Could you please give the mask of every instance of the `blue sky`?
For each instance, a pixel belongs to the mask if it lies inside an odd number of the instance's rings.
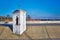
[[[27,15],[29,15],[33,18],[39,19],[42,18],[46,18],[44,19],[48,18],[53,19],[51,18],[60,19],[60,0],[0,0],[0,16],[5,16],[9,14],[11,16],[12,16],[12,12],[15,10],[19,9],[20,8],[26,11],[27,13]],[[19,8],[19,6],[20,6],[20,7]]]

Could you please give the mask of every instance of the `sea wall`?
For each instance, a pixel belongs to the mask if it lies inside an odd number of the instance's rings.
[[[60,23],[60,21],[28,21],[25,23],[29,24],[33,24],[38,23],[36,24],[45,23]],[[13,22],[9,22],[6,24],[13,24]],[[0,22],[0,24],[4,24],[6,22]]]
[[[60,23],[60,21],[27,21],[27,23],[33,23],[31,24],[38,23]]]

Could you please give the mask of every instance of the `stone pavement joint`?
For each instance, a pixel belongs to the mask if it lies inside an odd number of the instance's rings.
[[[0,30],[1,31],[0,34],[0,36],[3,32],[5,28],[2,28],[2,30]]]
[[[25,32],[25,35],[31,40],[33,39]]]

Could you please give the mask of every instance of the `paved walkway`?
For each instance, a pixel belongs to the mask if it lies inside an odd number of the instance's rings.
[[[0,39],[15,39],[28,40],[28,39],[31,40],[41,40],[39,39],[48,40],[60,40],[60,26],[58,26],[54,25],[56,26],[52,25],[50,26],[27,26],[27,30],[21,35],[13,34],[9,27],[6,27],[0,26]]]

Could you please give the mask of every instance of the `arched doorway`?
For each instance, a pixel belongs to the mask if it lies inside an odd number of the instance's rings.
[[[16,25],[18,25],[18,17],[16,17]]]

